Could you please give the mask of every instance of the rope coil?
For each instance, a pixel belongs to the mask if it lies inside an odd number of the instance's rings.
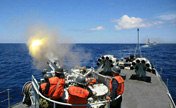
[[[22,91],[22,93],[25,95],[30,95],[30,92],[29,92],[31,89],[32,85],[31,81],[26,82],[23,86]]]
[[[24,91],[25,96],[26,95],[30,95],[30,91],[29,93],[30,89],[31,91],[32,83],[29,83],[25,86]]]

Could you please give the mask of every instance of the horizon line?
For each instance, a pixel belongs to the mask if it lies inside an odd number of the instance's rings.
[[[93,42],[89,43],[83,43],[77,42],[79,43],[60,43],[63,44],[138,44],[136,43],[91,43]],[[25,44],[27,43],[18,42],[20,43],[14,42],[9,42],[5,43],[7,42],[3,42],[1,43],[0,41],[0,44]],[[176,44],[176,43],[156,43],[159,44]],[[139,43],[142,44],[147,44],[145,43]]]

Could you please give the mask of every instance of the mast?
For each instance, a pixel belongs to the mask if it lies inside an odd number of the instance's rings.
[[[139,41],[139,28],[137,28],[137,37],[138,35],[137,42],[138,40],[135,52],[135,56],[137,57],[141,56],[141,51]]]
[[[139,45],[139,28],[137,29],[138,39],[138,47]]]

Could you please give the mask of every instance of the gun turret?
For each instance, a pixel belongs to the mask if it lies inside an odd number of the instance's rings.
[[[48,59],[51,61],[47,62],[48,66],[52,69],[51,70],[50,72],[45,72],[47,73],[51,73],[53,77],[54,75],[55,77],[55,69],[56,67],[60,68],[61,66],[59,63],[59,61],[55,61],[51,59]],[[42,73],[43,73],[43,72],[42,71]]]

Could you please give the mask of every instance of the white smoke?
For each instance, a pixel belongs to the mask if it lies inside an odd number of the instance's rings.
[[[55,29],[51,30],[46,27],[42,25],[35,25],[37,26],[33,26],[29,27],[27,34],[28,36],[28,41],[27,43],[29,50],[30,55],[33,57],[33,63],[36,68],[44,68],[48,67],[47,65],[47,61],[54,60],[60,61],[59,62],[61,66],[61,64],[65,64],[69,65],[69,68],[73,68],[73,66],[77,65],[81,65],[81,61],[88,62],[88,61],[90,58],[90,53],[85,52],[85,50],[81,48],[76,47],[75,46],[73,51],[73,48],[74,44],[71,44],[71,39],[65,36],[61,36]],[[35,49],[36,50],[31,49],[31,45],[34,40],[40,40],[42,44]]]

